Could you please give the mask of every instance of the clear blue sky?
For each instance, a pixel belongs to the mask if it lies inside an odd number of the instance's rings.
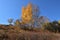
[[[42,15],[48,17],[51,21],[56,20],[60,20],[60,0],[0,0],[0,24],[8,24],[8,21],[6,21],[10,18],[13,18],[15,20],[20,18],[21,16],[21,12],[22,6],[23,6],[27,5],[29,1],[33,3],[34,4],[39,5],[40,9],[41,16]]]

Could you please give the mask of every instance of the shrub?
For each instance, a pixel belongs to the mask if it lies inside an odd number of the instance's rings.
[[[56,21],[52,21],[54,22],[49,23],[46,25],[44,25],[45,28],[43,29],[48,30],[52,32],[56,32],[54,33],[59,32],[60,32],[60,24]]]

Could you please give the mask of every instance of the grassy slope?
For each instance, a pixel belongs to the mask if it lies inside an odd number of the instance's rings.
[[[56,33],[46,32],[41,31],[39,32],[29,31],[25,31],[21,29],[18,28],[20,27],[10,27],[0,26],[0,40],[4,40],[2,39],[9,40],[60,40],[60,34]]]

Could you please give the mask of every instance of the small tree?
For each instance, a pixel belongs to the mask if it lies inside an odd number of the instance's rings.
[[[12,25],[13,19],[11,17],[9,20],[8,18],[9,25]]]
[[[20,21],[17,19],[14,23],[16,26],[20,26]]]

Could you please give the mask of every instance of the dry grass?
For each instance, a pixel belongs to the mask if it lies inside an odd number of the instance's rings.
[[[49,32],[45,32],[45,30],[43,33],[42,29],[40,32],[29,31],[25,31],[21,29],[19,31],[19,27],[6,27],[2,26],[4,27],[0,27],[0,40],[60,40],[60,34],[57,33],[57,34]]]
[[[30,32],[28,31],[16,33],[17,32],[6,32],[2,31],[3,34],[2,35],[0,30],[0,40],[60,40],[59,36],[60,38],[60,36],[56,35],[53,33],[40,32]],[[59,33],[59,35],[60,35],[60,34]]]

